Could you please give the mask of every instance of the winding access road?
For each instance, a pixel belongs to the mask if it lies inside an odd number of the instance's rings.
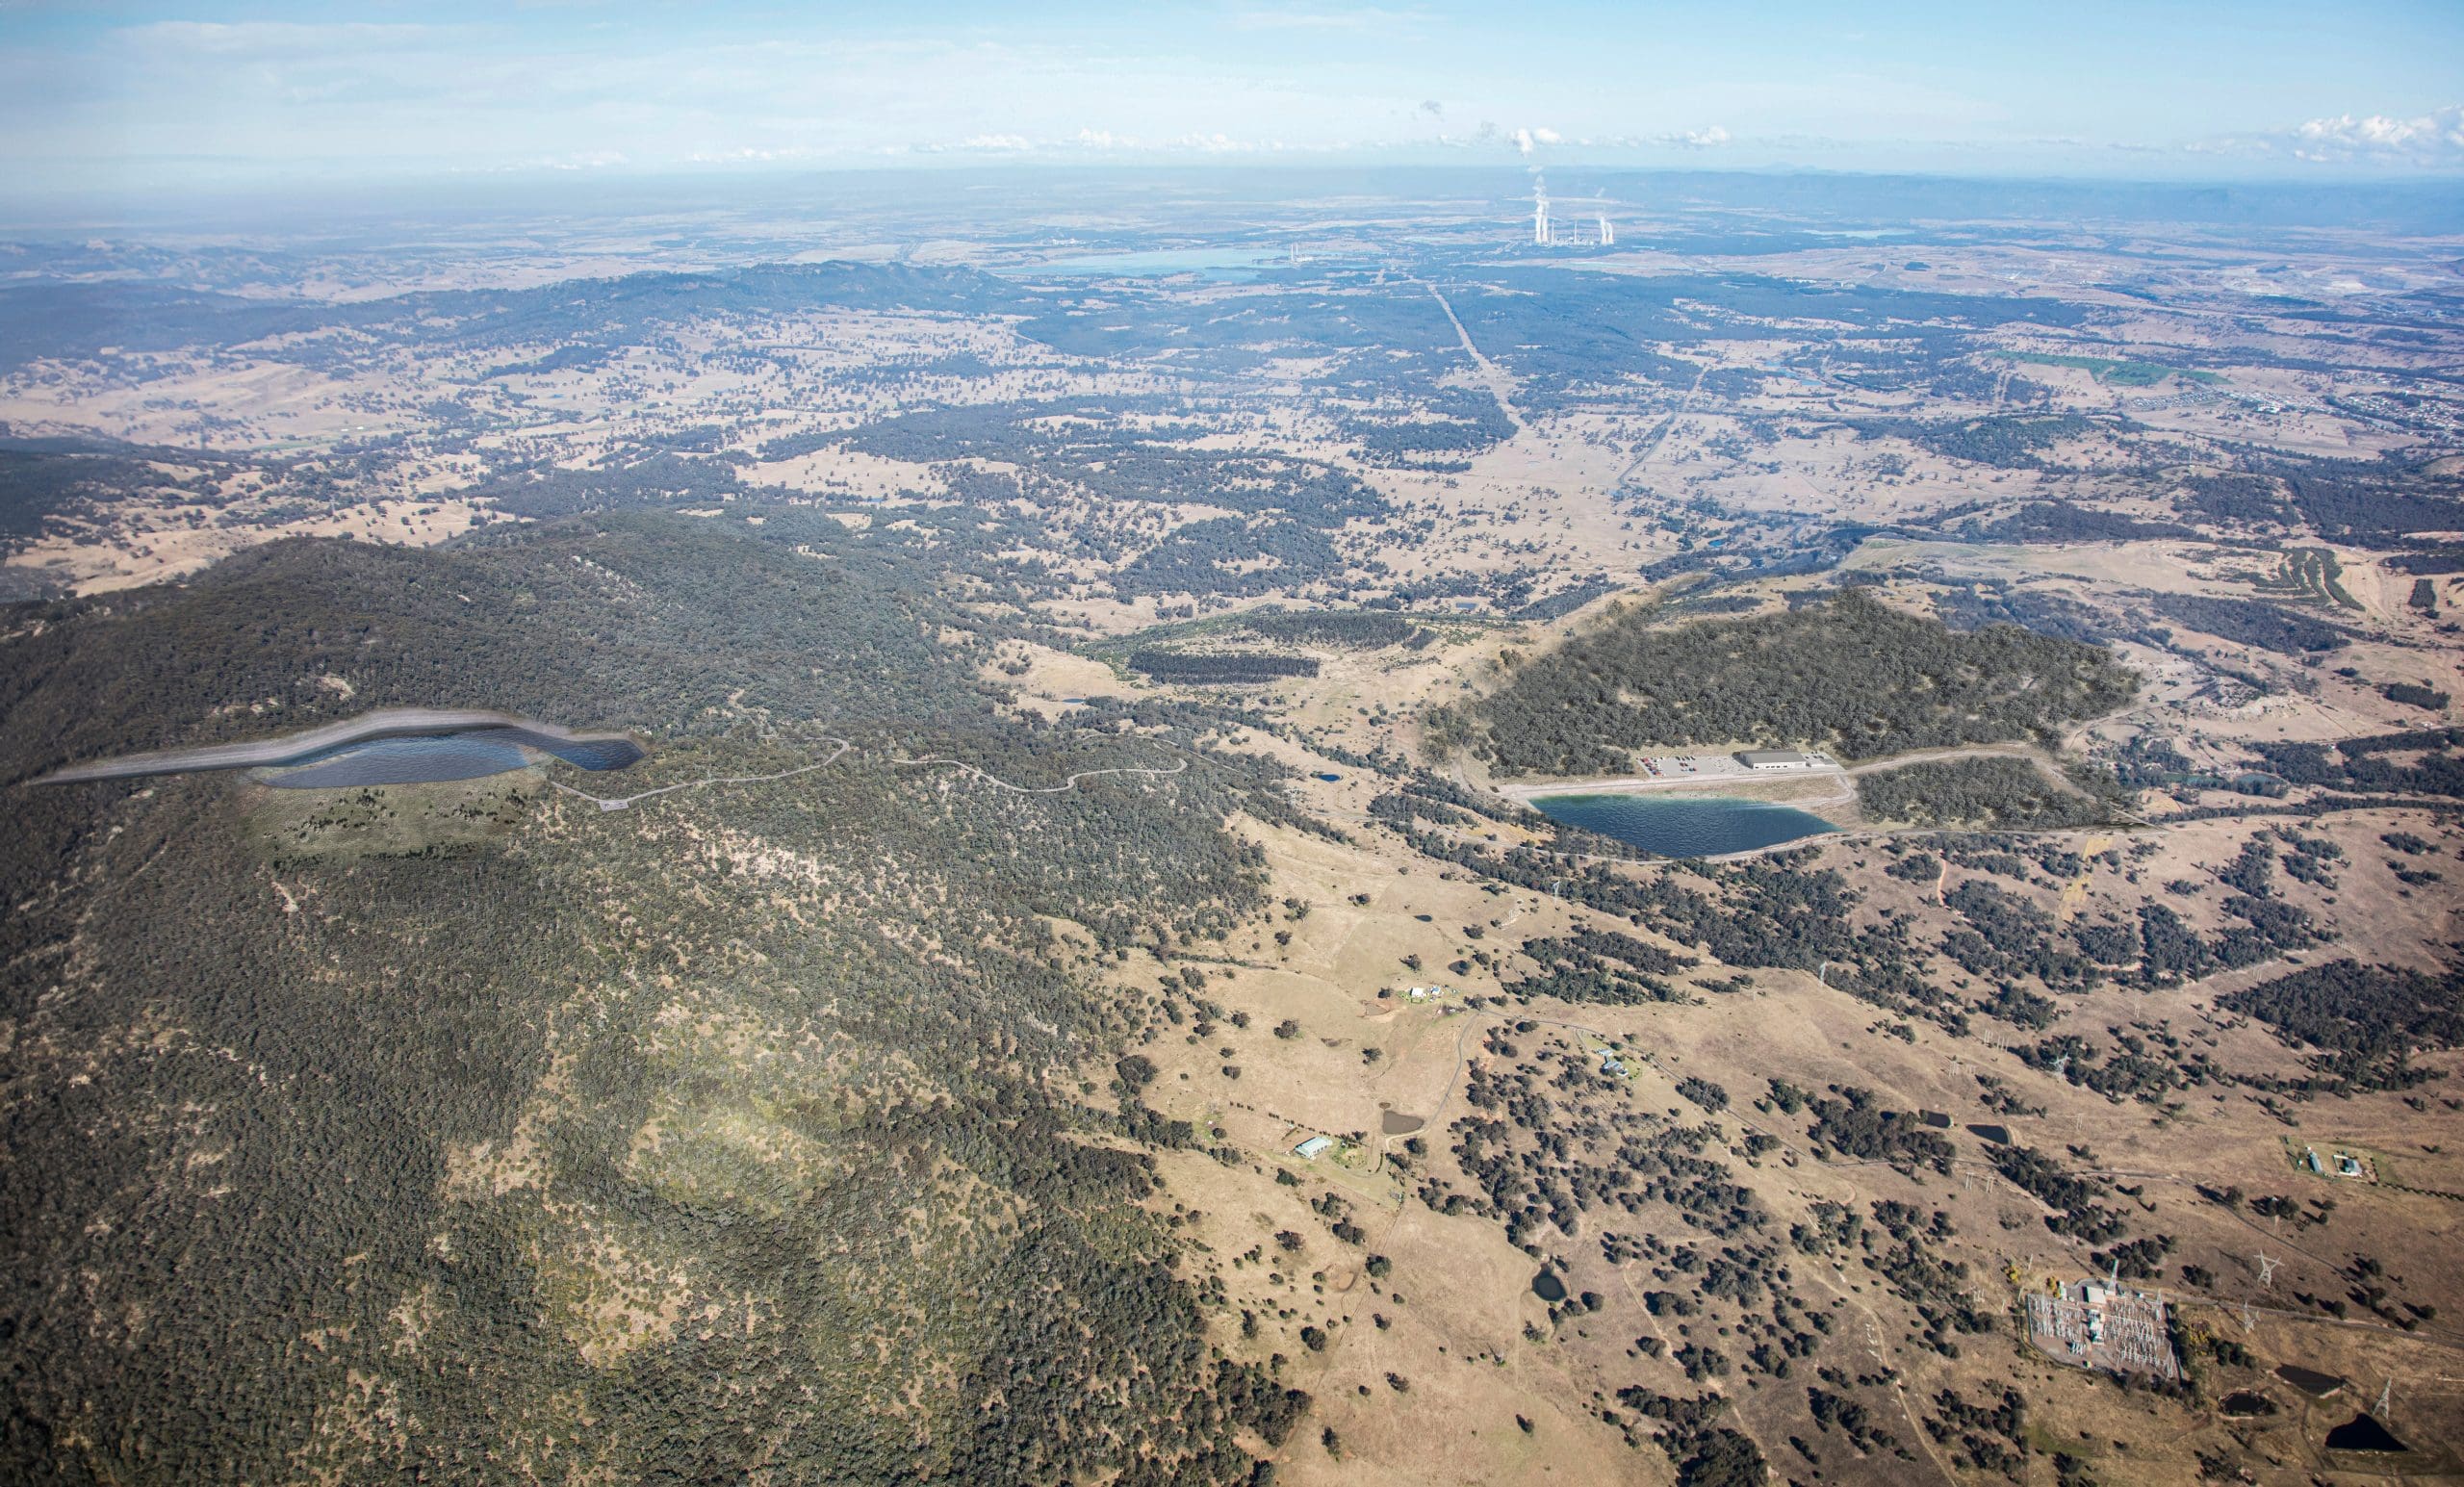
[[[669,793],[715,784],[766,782],[789,778],[824,768],[835,762],[855,747],[849,740],[826,735],[821,741],[837,745],[828,758],[787,770],[766,775],[709,777],[669,784],[624,797],[598,796],[553,780],[549,782],[557,791],[596,804],[602,811],[625,809],[639,802]]]
[[[831,734],[817,740],[837,746],[827,758],[780,772],[759,775],[709,777],[668,784],[625,797],[601,797],[555,780],[549,782],[558,792],[596,804],[603,812],[628,808],[637,803],[673,792],[712,785],[767,782],[790,778],[831,766],[857,747],[850,741]],[[888,761],[893,767],[953,766],[997,788],[1021,795],[1061,793],[1075,787],[1081,781],[1111,775],[1132,775],[1158,778],[1175,777],[1188,769],[1188,759],[1176,760],[1170,768],[1120,766],[1076,772],[1057,785],[1029,787],[1011,782],[964,761],[945,756],[919,758],[893,758]]]
[[[956,767],[995,787],[1017,794],[1060,793],[1075,787],[1083,780],[1114,775],[1134,775],[1158,778],[1176,776],[1188,768],[1187,759],[1178,760],[1168,769],[1136,766],[1111,767],[1073,773],[1059,784],[1038,787],[1021,786],[1002,780],[974,765],[945,756],[915,759],[891,759],[891,765],[898,767],[919,767],[943,765]]]

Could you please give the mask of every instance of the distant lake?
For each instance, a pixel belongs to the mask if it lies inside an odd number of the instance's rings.
[[[1284,258],[1263,244],[1254,246],[1176,248],[1079,255],[1020,268],[1019,273],[1074,276],[1159,276],[1194,272],[1210,279],[1231,281],[1254,280],[1260,269],[1283,265]]]
[[[1591,794],[1541,797],[1530,804],[1549,818],[1622,841],[1654,854],[1675,858],[1707,857],[1769,847],[1835,830],[1818,816],[1791,807],[1740,798]]]

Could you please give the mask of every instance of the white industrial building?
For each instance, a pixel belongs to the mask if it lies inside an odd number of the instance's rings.
[[[1733,756],[1749,770],[1760,772],[1804,771],[1819,768],[1826,762],[1821,756],[1795,751],[1761,750],[1740,752]]]

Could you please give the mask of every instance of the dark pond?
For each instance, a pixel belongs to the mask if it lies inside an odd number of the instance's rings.
[[[1423,1129],[1424,1118],[1389,1110],[1381,1113],[1381,1132],[1387,1136],[1408,1135]]]
[[[1564,1283],[1553,1270],[1543,1269],[1537,1273],[1531,1283],[1532,1292],[1542,1299],[1553,1304],[1563,1300],[1568,1295]]]
[[[2377,1420],[2367,1414],[2358,1414],[2350,1421],[2330,1430],[2325,1437],[2325,1446],[2331,1449],[2385,1453],[2403,1453],[2409,1449]]]
[[[1764,848],[1834,831],[1821,817],[1787,806],[1740,798],[1707,797],[1674,798],[1640,795],[1570,795],[1542,797],[1530,803],[1549,818],[1625,842],[1653,854],[1674,858],[1706,857]]]
[[[2220,1413],[2227,1417],[2248,1418],[2278,1413],[2279,1406],[2267,1395],[2255,1391],[2242,1390],[2227,1395],[2219,1402]]]

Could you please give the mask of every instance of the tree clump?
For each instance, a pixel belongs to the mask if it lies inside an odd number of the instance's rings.
[[[1822,747],[1848,758],[1877,757],[1922,748],[2030,739],[2052,741],[2060,724],[2111,711],[2135,694],[2137,679],[2100,648],[1999,624],[1965,632],[1893,608],[1855,588],[1824,603],[1730,621],[1663,625],[1655,609],[1639,608],[1521,667],[1502,689],[1467,708],[1444,709],[1429,733],[1441,747],[1462,743],[1507,774],[1567,775],[1629,770],[1638,752],[1656,748],[1743,743]]]

